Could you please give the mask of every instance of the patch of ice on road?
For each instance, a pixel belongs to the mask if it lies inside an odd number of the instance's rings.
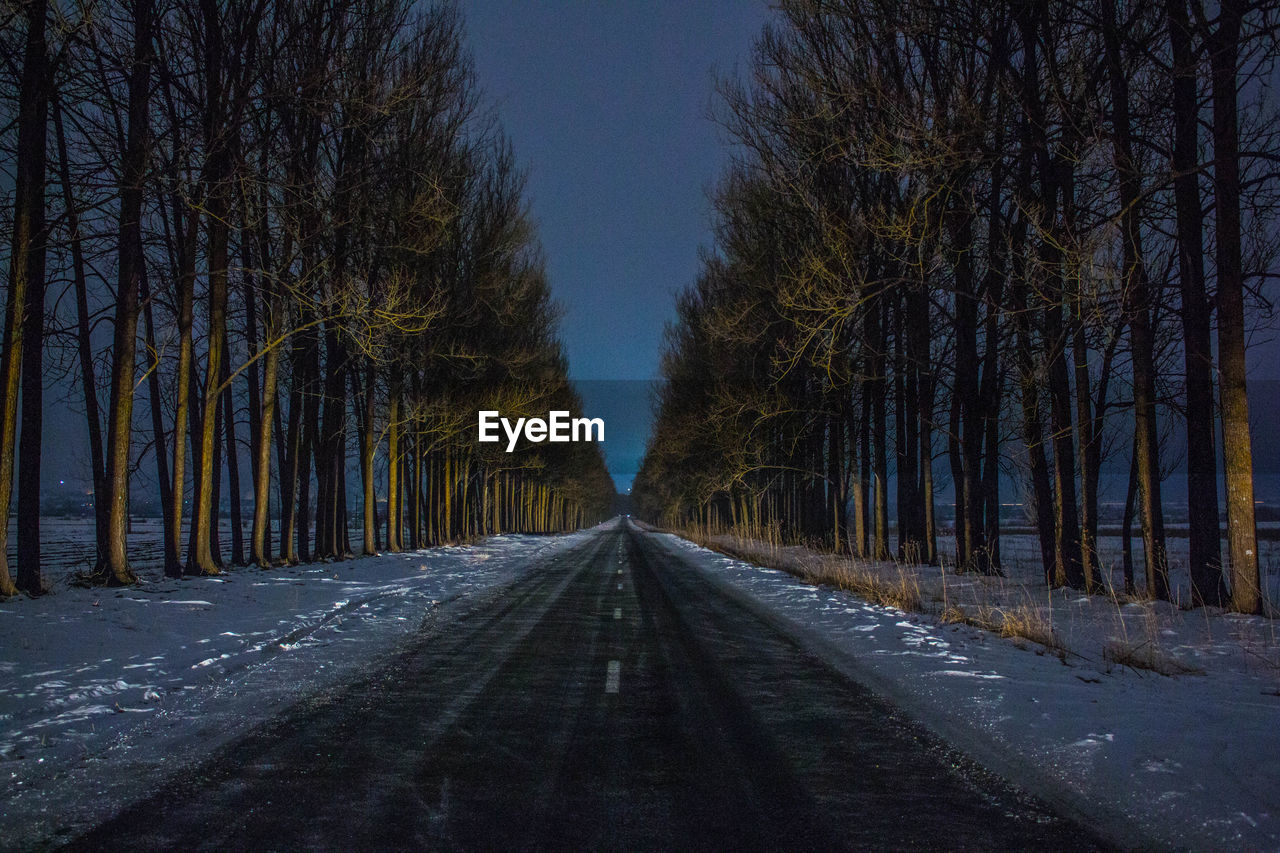
[[[1177,772],[1183,765],[1170,759],[1147,759],[1142,762],[1141,766],[1143,770],[1149,773],[1164,773],[1173,774]]]
[[[78,706],[55,715],[42,718],[31,724],[31,728],[36,729],[65,725],[79,722],[86,718],[113,713],[113,709],[109,706],[98,703]]]
[[[181,600],[158,598],[139,598],[130,596],[123,599],[131,602],[149,604],[162,604],[196,606],[214,606],[213,603],[205,600]]]

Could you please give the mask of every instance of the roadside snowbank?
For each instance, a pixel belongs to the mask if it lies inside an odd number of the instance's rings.
[[[445,603],[513,580],[542,558],[585,540],[588,531],[556,537],[508,535],[491,537],[478,544],[263,571],[243,568],[216,578],[157,580],[122,590],[67,588],[35,600],[16,600],[0,605],[0,798],[0,846],[21,849],[87,825],[146,792],[146,788],[299,699],[345,683],[397,648]]]
[[[930,728],[995,771],[1091,823],[1106,827],[1127,847],[1153,841],[1180,849],[1280,849],[1280,673],[1274,663],[1274,628],[1267,619],[1218,615],[1204,628],[1205,617],[1192,612],[1181,621],[1162,620],[1163,646],[1204,667],[1205,675],[1168,677],[1071,653],[1059,657],[1042,646],[891,607],[874,605],[831,587],[810,585],[783,571],[758,567],[704,548],[670,534],[656,534],[665,547],[694,562],[706,574],[792,626],[817,651],[854,677],[879,691]],[[1099,611],[1068,620],[1067,642],[1084,649],[1101,648],[1131,618],[1125,612],[1108,630],[1108,602],[1086,604],[1078,594],[1048,606]],[[1242,649],[1261,643],[1261,656]]]

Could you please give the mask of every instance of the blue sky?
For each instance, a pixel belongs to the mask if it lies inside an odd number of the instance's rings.
[[[663,2],[585,2],[581,0],[465,0],[461,4],[478,79],[513,142],[518,160],[528,169],[532,208],[546,252],[553,292],[565,311],[560,332],[569,356],[571,375],[578,379],[647,379],[656,376],[663,324],[673,317],[674,294],[696,276],[699,246],[710,243],[707,191],[729,157],[718,129],[708,117],[716,70],[726,74],[747,65],[751,44],[770,12],[764,0],[710,0]]]

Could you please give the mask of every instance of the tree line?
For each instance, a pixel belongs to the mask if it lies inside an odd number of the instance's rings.
[[[97,582],[132,584],[127,535],[131,492],[152,473],[163,510],[164,574],[214,574],[229,564],[269,565],[350,556],[352,526],[363,532],[362,552],[393,551],[505,530],[554,531],[580,526],[603,512],[614,491],[595,447],[565,444],[510,456],[483,452],[474,440],[476,407],[580,410],[555,331],[556,314],[513,153],[476,86],[456,7],[403,0],[113,0],[63,4],[25,0],[2,6],[3,166],[12,177],[5,322],[0,368],[0,519],[16,508],[16,574],[8,566],[7,526],[0,525],[0,595],[41,592],[40,477],[46,387],[75,387],[70,405],[83,410],[92,473]],[[220,542],[218,519],[227,506],[231,541]]]
[[[1089,590],[1104,588],[1098,549],[1100,473],[1107,457],[1131,458],[1124,523],[1125,585],[1164,600],[1171,596],[1162,482],[1178,462],[1168,440],[1171,428],[1184,435],[1193,602],[1253,613],[1262,609],[1245,363],[1247,334],[1272,315],[1263,289],[1274,272],[1278,145],[1273,105],[1278,5],[1270,0],[1099,0],[1095,2],[955,0],[785,0],[756,41],[746,79],[721,81],[718,115],[733,144],[734,160],[715,190],[715,240],[668,333],[656,425],[634,492],[643,513],[671,524],[709,524],[825,541],[856,555],[938,563],[938,485],[949,476],[955,500],[955,566],[963,571],[1000,572],[1001,501],[1029,504],[1047,583]],[[1142,564],[1136,573],[1128,529],[1141,527]],[[1020,495],[1002,494],[1001,471],[1012,472]],[[898,522],[891,544],[890,505]]]

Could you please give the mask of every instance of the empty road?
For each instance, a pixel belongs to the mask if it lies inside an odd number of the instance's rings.
[[[220,752],[198,771],[175,781],[164,794],[139,802],[71,844],[72,849],[114,850],[475,849],[668,849],[795,850],[946,848],[983,850],[1097,848],[1088,833],[954,753],[742,603],[725,595],[647,534],[621,521],[582,544],[548,558],[511,585],[436,615],[400,656],[343,690],[303,704]]]

